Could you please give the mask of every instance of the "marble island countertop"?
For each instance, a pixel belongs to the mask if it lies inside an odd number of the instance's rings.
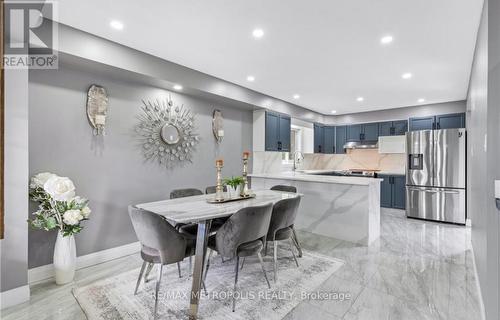
[[[318,175],[318,173],[326,172],[330,172],[333,170],[305,170],[295,172],[291,171],[287,172],[271,173],[261,173],[249,174],[250,177],[262,178],[275,179],[290,180],[301,181],[314,182],[336,184],[359,185],[367,185],[376,184],[380,183],[384,179],[362,177],[344,176],[330,176]]]

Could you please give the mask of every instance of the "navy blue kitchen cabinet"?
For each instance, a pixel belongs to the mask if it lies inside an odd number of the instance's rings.
[[[266,112],[265,125],[265,151],[277,151],[290,152],[290,140],[291,120],[289,116],[272,112]]]
[[[405,209],[406,207],[406,180],[405,176],[393,176],[392,181],[392,207],[394,208],[401,209]]]
[[[465,113],[457,113],[453,114],[448,114],[425,117],[410,118],[410,131],[422,130],[443,129],[461,128],[465,128]]]
[[[401,120],[397,121],[393,121],[383,122],[379,123],[379,136],[385,136],[404,135],[408,130],[408,121],[404,120]]]
[[[435,116],[431,116],[427,117],[418,117],[410,118],[410,120],[409,127],[410,131],[427,130],[431,130],[435,128]]]
[[[314,153],[323,153],[324,151],[324,126],[320,124],[314,124]]]
[[[377,177],[384,179],[381,183],[381,195],[380,199],[381,207],[401,209],[405,209],[406,205],[406,187],[405,185],[406,179],[404,175],[380,175]]]
[[[335,127],[333,126],[325,126],[324,129],[324,138],[323,142],[324,144],[324,148],[323,153],[330,154],[334,154],[335,152]]]
[[[344,154],[345,152],[344,146],[347,141],[346,130],[346,126],[339,126],[335,127],[335,153],[338,154]]]
[[[461,128],[465,128],[465,113],[458,113],[454,114],[438,115],[436,117],[436,129],[442,129]]]
[[[387,175],[379,175],[378,177],[384,180],[381,183],[381,188],[380,203],[381,207],[391,208],[392,206],[392,191],[391,176]]]
[[[378,140],[379,132],[379,124],[377,123],[370,123],[366,124],[362,124],[362,140],[370,141],[374,141]]]
[[[361,124],[358,124],[354,125],[348,125],[346,128],[346,140],[349,141],[360,141],[361,139],[362,130],[362,126]]]

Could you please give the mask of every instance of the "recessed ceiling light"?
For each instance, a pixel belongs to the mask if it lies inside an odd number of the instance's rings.
[[[404,73],[403,75],[402,73],[402,78],[405,79],[409,79],[413,77],[412,73]]]
[[[417,100],[419,101],[417,102],[421,103],[425,102],[425,99],[423,98],[421,98]]]
[[[253,37],[258,38],[262,38],[264,34],[264,31],[263,30],[258,28],[259,29],[254,29],[252,33]]]
[[[118,30],[123,30],[124,26],[125,25],[121,22],[117,20],[113,20],[110,22],[110,26],[115,29]]]
[[[294,94],[293,97],[295,99],[299,99],[300,97],[300,95],[296,94]]]
[[[332,110],[331,113],[334,114],[338,111],[335,110]]]
[[[179,91],[180,90],[184,89],[183,88],[181,85],[177,84],[173,86],[174,89]]]
[[[356,99],[359,103],[360,102],[364,101],[364,98],[363,97],[359,97]]]
[[[381,43],[384,44],[388,44],[392,42],[393,41],[393,37],[389,35],[382,37],[380,40]]]
[[[247,81],[251,82],[255,81],[255,77],[253,76],[247,76]]]

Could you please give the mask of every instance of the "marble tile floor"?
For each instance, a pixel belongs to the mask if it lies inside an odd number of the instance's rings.
[[[317,236],[306,232],[298,232],[299,239],[305,249],[345,260],[345,265],[319,287],[319,292],[348,292],[352,298],[343,301],[333,300],[304,300],[284,318],[288,320],[297,319],[371,319],[463,319],[471,320],[480,319],[480,305],[473,265],[470,238],[470,228],[407,219],[401,210],[382,209],[381,226],[381,237],[369,248],[335,239]],[[63,286],[56,286],[51,280],[31,285],[31,301],[2,311],[1,318],[6,320],[43,319],[85,319],[85,316],[71,293],[71,289],[125,271],[140,267],[141,261],[139,255],[132,255],[77,271],[74,283]]]

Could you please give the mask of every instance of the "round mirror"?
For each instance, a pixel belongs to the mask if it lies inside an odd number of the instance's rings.
[[[161,132],[161,136],[164,142],[170,145],[178,143],[180,139],[180,135],[179,131],[177,127],[169,123],[166,123],[162,128]]]

